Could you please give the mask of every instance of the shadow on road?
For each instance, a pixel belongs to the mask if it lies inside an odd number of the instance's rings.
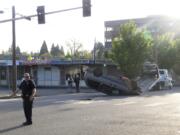
[[[19,125],[5,129],[0,129],[0,134],[12,131],[13,130],[14,130],[24,127],[22,124],[20,125]]]

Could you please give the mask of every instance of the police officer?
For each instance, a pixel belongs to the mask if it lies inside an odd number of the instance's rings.
[[[15,92],[15,94],[20,90],[22,91],[23,107],[26,120],[27,121],[23,123],[24,127],[26,125],[31,125],[32,123],[32,110],[34,97],[36,93],[36,86],[33,80],[30,79],[30,75],[29,73],[25,73],[24,75],[24,79],[23,80],[19,86],[19,90]]]

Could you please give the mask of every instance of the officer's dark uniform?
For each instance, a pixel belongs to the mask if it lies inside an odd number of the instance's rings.
[[[20,89],[22,90],[23,106],[24,112],[26,118],[26,122],[29,123],[33,124],[32,123],[32,111],[33,101],[34,100],[30,101],[30,97],[32,94],[34,88],[36,88],[35,83],[31,80],[23,80],[20,85],[19,88]]]

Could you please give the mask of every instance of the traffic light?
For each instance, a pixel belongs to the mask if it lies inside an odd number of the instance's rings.
[[[83,17],[91,16],[91,0],[83,0]]]
[[[45,24],[45,10],[44,6],[38,6],[37,9],[38,23],[39,24]]]

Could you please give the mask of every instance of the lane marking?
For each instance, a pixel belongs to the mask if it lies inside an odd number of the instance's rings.
[[[92,101],[78,101],[74,103],[72,104],[90,104],[94,102]]]
[[[97,101],[95,100],[88,101],[84,100],[86,101],[76,101],[72,104],[86,104],[99,103],[104,103],[106,101],[102,100]]]
[[[158,102],[160,103],[154,103],[145,105],[143,106],[149,107],[153,107],[163,105],[165,105],[169,103],[164,103]]]
[[[56,101],[52,103],[56,104],[61,103],[65,103],[67,101]]]
[[[113,104],[117,106],[124,105],[129,105],[137,103],[138,102],[124,102],[115,104]]]

